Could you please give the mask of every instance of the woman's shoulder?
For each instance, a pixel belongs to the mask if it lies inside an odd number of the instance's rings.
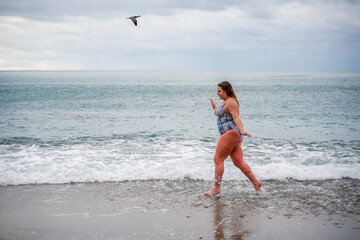
[[[231,98],[227,100],[227,103],[231,105],[236,105],[237,107],[238,104],[236,100],[237,99]]]
[[[233,109],[238,109],[239,107],[239,106],[236,100],[232,98],[228,100],[227,99],[226,110]]]

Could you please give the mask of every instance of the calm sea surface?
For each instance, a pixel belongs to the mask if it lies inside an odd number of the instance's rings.
[[[260,180],[279,180],[290,179],[301,180],[340,179],[345,178],[360,179],[360,72],[317,72],[299,71],[279,72],[143,71],[31,71],[10,72],[2,71],[0,75],[0,185],[42,183],[55,183],[165,179],[170,180],[192,179],[197,180],[212,180],[214,167],[212,159],[219,136],[216,125],[216,119],[208,98],[213,98],[216,103],[221,103],[216,94],[216,87],[219,82],[226,80],[232,83],[240,103],[240,114],[245,129],[254,136],[243,141],[244,157]],[[232,164],[231,160],[226,160],[224,180],[245,180],[244,175]]]

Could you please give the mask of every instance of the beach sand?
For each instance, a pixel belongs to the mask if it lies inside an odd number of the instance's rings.
[[[343,179],[341,180],[307,181],[286,180],[282,181],[263,181],[263,191],[259,194],[255,193],[249,181],[224,181],[221,194],[217,196],[204,196],[203,192],[211,188],[212,182],[192,180],[180,180],[176,181],[162,180],[94,183],[81,183],[46,185],[34,185],[4,186],[0,187],[0,239],[38,240],[43,239],[107,239],[318,239],[360,239],[360,180]]]

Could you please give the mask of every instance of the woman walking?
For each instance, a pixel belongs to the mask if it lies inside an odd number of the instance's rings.
[[[231,84],[227,81],[223,81],[217,85],[217,94],[223,102],[217,106],[212,99],[210,99],[212,106],[215,110],[215,115],[218,116],[217,125],[221,135],[217,145],[214,158],[215,166],[215,180],[213,188],[209,191],[204,193],[206,195],[215,195],[220,193],[220,187],[222,178],[224,171],[224,160],[229,156],[230,156],[235,166],[239,168],[250,180],[254,186],[255,190],[259,193],[262,183],[256,179],[249,165],[243,161],[243,152],[241,146],[243,136],[251,137],[251,134],[244,131],[243,125],[239,115],[239,104],[236,96]]]

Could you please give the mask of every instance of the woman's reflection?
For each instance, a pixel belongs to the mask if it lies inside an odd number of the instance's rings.
[[[249,233],[246,229],[245,232],[241,223],[241,219],[245,216],[243,212],[238,212],[242,208],[237,208],[233,209],[229,206],[230,202],[226,203],[227,202],[222,201],[220,196],[216,196],[218,197],[214,197],[214,223],[213,221],[214,227],[214,240],[232,239],[237,240],[242,240],[244,237],[249,235]]]

